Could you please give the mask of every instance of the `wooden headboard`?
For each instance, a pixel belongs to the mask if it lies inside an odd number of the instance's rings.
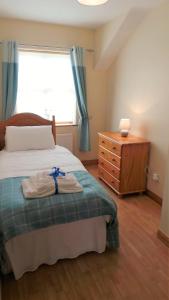
[[[51,125],[52,127],[52,131],[55,143],[56,145],[56,132],[55,123],[55,119],[54,115],[52,121],[45,119],[35,114],[31,113],[19,113],[21,114],[16,114],[12,116],[12,117],[5,121],[0,121],[0,150],[2,150],[4,148],[5,144],[5,137],[6,127],[9,126],[36,126]]]

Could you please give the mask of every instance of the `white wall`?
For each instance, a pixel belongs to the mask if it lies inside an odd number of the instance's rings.
[[[22,43],[31,44],[58,46],[67,46],[78,45],[85,48],[94,48],[94,31],[87,29],[53,25],[52,24],[6,19],[0,19],[0,40],[4,39],[8,40],[12,39]],[[72,132],[74,137],[74,152],[81,160],[93,159],[97,158],[97,132],[105,129],[105,100],[107,97],[107,91],[106,87],[107,81],[107,73],[103,71],[95,71],[93,67],[94,53],[86,52],[86,61],[87,71],[86,69],[87,83],[88,107],[90,119],[90,125],[91,139],[92,151],[87,153],[78,152],[78,132],[77,127],[64,127],[66,128],[57,127],[57,133],[68,132]],[[1,100],[0,105],[1,107]]]
[[[165,235],[169,237],[169,151],[168,153],[168,158],[167,167],[166,176],[164,192],[163,202],[162,211],[160,227],[160,229]]]
[[[157,172],[160,176],[160,182],[156,183],[152,181],[152,176],[149,174],[148,184],[148,188],[159,196],[163,197],[164,181],[167,157],[167,153],[169,142],[168,127],[169,129],[169,119],[168,115],[169,109],[169,4],[165,4],[148,15],[128,41],[125,46],[120,52],[116,61],[109,70],[109,92],[107,110],[107,129],[118,130],[119,122],[120,118],[125,117],[131,118],[132,126],[131,132],[139,136],[142,136],[151,141],[150,166],[150,172]]]
[[[151,141],[150,164],[150,173],[148,177],[148,189],[161,197],[164,195],[163,202],[160,230],[169,237],[169,190],[168,192],[169,181],[166,173],[166,167],[169,163],[168,153],[169,145],[169,53],[169,4],[166,3],[148,15],[129,40],[119,54],[115,62],[109,70],[108,78],[109,86],[109,92],[107,108],[107,129],[118,130],[119,120],[123,117],[127,117],[131,118],[132,124],[132,128],[131,132],[137,135],[145,137]],[[152,172],[157,172],[160,176],[160,183],[153,182],[152,177]],[[166,182],[165,193],[163,194],[165,181]]]

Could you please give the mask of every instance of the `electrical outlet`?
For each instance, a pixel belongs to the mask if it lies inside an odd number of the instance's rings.
[[[152,176],[153,181],[158,182],[160,181],[160,177],[159,174],[155,173],[153,173]]]

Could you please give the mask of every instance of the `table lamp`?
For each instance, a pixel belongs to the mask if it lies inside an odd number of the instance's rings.
[[[128,136],[129,130],[131,126],[131,124],[130,119],[126,118],[127,119],[122,119],[121,118],[119,127],[120,131],[122,137],[126,137]]]

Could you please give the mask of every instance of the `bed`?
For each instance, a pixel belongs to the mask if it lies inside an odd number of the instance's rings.
[[[105,251],[106,245],[111,248],[115,249],[119,247],[119,242],[117,212],[116,204],[101,186],[87,171],[78,159],[67,149],[57,145],[52,149],[20,151],[8,152],[5,148],[5,134],[7,126],[39,126],[50,125],[56,145],[55,120],[50,121],[33,114],[25,113],[15,115],[6,121],[0,123],[0,252],[1,272],[5,274],[12,271],[16,279],[20,279],[25,272],[36,270],[41,264],[54,264],[60,259],[69,258],[73,258],[87,252],[94,251],[100,253]],[[75,194],[59,195],[55,195],[48,198],[32,200],[31,201],[24,199],[21,189],[21,180],[26,177],[33,175],[39,171],[45,171],[50,169],[55,166],[59,167],[65,172],[72,172],[83,187],[83,192]]]

